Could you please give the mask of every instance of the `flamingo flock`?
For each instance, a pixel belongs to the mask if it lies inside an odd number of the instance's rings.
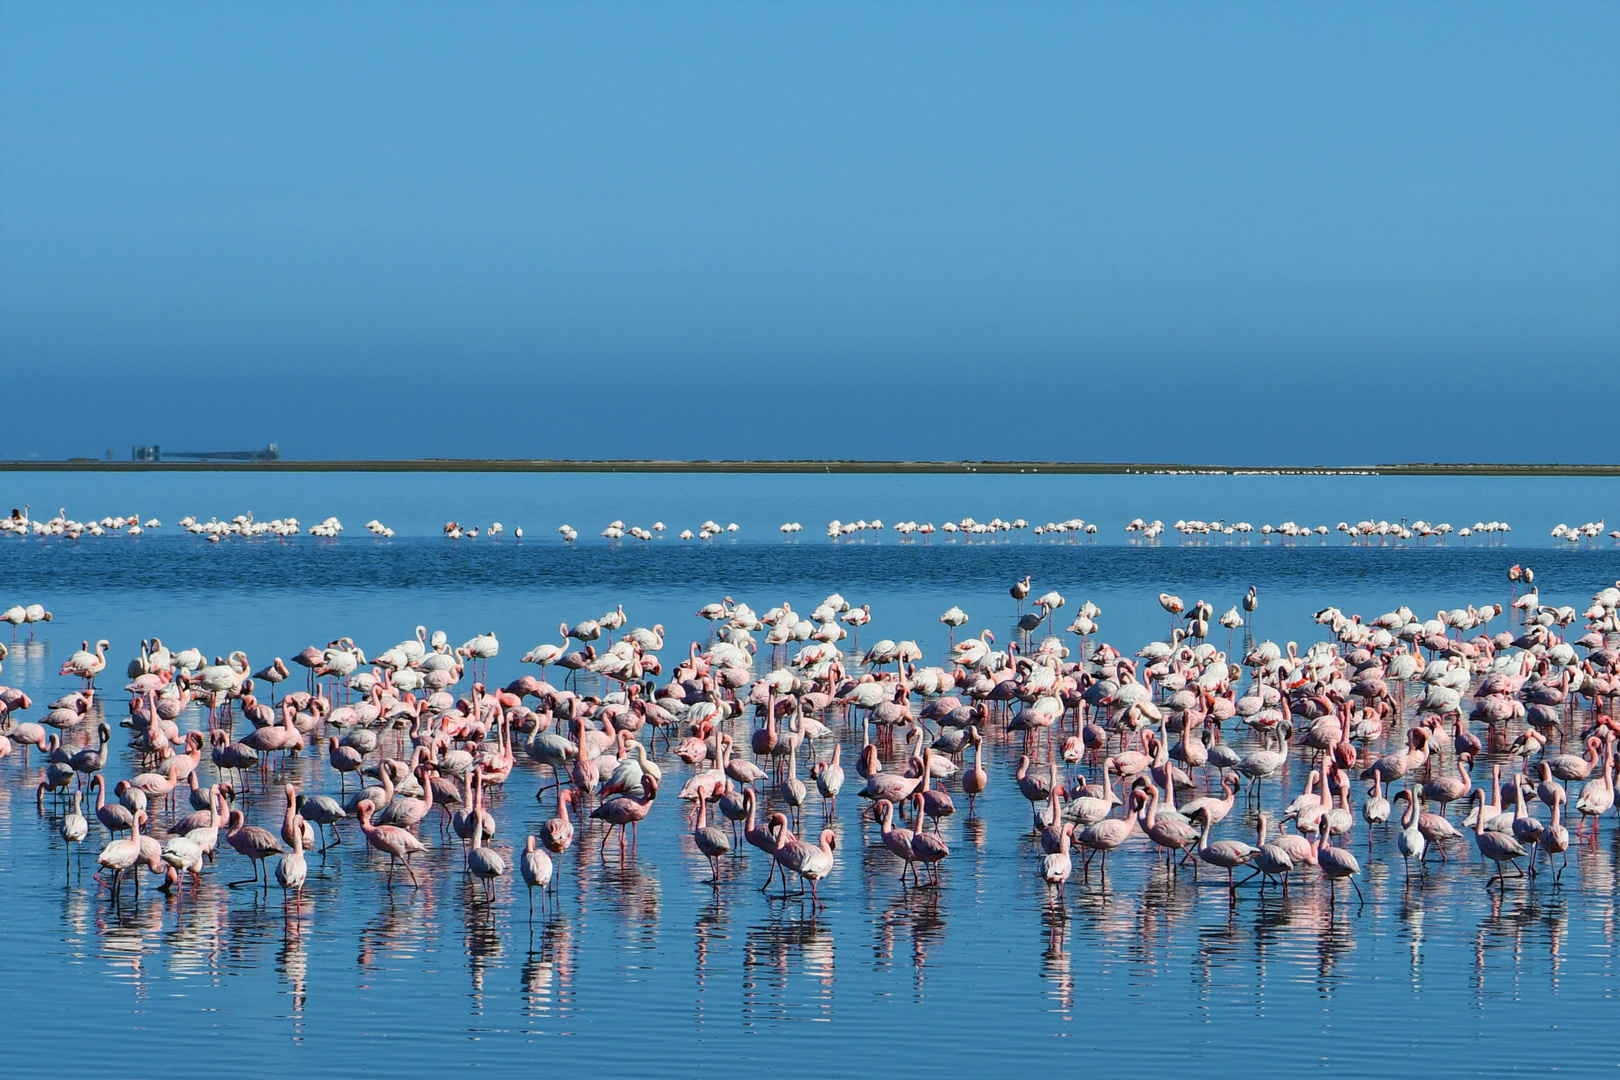
[[[1256,533],[1265,541],[1275,537],[1288,541],[1327,537],[1335,532],[1344,536],[1354,545],[1366,546],[1417,540],[1420,544],[1431,539],[1442,543],[1452,534],[1465,541],[1475,537],[1490,538],[1511,532],[1511,525],[1502,521],[1477,521],[1471,526],[1454,527],[1448,522],[1431,523],[1422,518],[1395,521],[1364,519],[1354,523],[1340,521],[1330,529],[1326,524],[1302,525],[1292,520],[1255,525],[1247,521],[1179,519],[1171,527],[1190,541],[1211,537],[1244,538]],[[1126,524],[1125,531],[1147,541],[1155,541],[1167,531],[1164,521],[1135,518]],[[1561,524],[1553,530],[1553,538],[1574,541],[1582,537],[1595,538],[1602,529],[1602,521],[1573,530]],[[1620,529],[1610,533],[1611,538],[1620,540]]]
[[[1510,603],[1478,601],[1424,617],[1404,605],[1370,616],[1327,607],[1314,613],[1324,637],[1305,646],[1262,641],[1233,655],[1208,639],[1212,626],[1250,626],[1261,599],[1253,586],[1217,621],[1214,603],[1159,593],[1169,633],[1127,653],[1099,637],[1100,607],[1086,600],[1062,632],[1054,621],[1067,598],[1025,576],[1008,587],[1012,637],[1000,648],[992,628],[956,638],[972,617],[958,605],[939,616],[952,635],[947,653],[932,665],[916,640],[880,638],[859,649],[854,636],[877,616],[836,593],[801,611],[785,600],[761,611],[727,596],[695,610],[709,630],[664,671],[665,627],[633,627],[623,607],[569,624],[519,658],[539,671],[496,684],[489,670],[503,655],[492,631],[459,644],[426,628],[370,654],[346,636],[255,668],[242,649],[216,659],[148,637],[126,664],[122,691],[107,691],[110,641],[87,642],[60,666],[73,685],[34,722],[27,693],[0,686],[0,756],[23,759],[13,774],[70,848],[96,847],[97,878],[114,901],[148,877],[181,896],[223,859],[245,860],[233,887],[279,888],[299,905],[326,860],[365,858],[387,889],[421,887],[425,852],[452,844],[480,903],[519,883],[549,905],[560,881],[554,861],[579,842],[590,860],[634,862],[642,827],[677,819],[691,842],[695,887],[718,889],[760,859],[771,896],[823,907],[851,839],[883,854],[902,890],[945,887],[963,826],[987,798],[1028,806],[1025,871],[1061,909],[1071,888],[1106,887],[1111,859],[1130,847],[1152,852],[1172,880],[1210,878],[1234,904],[1242,889],[1324,890],[1331,905],[1360,895],[1365,860],[1398,860],[1415,889],[1431,874],[1479,874],[1486,889],[1544,877],[1556,888],[1615,806],[1620,686],[1620,582],[1597,591],[1584,611],[1541,603],[1531,569],[1512,566]],[[507,786],[534,794],[544,823],[514,836]],[[296,666],[305,668],[304,688],[276,694]]]
[[[1463,526],[1417,519],[1340,521],[1335,526],[1300,524],[1292,520],[1257,525],[1243,520],[1179,519],[1169,526],[1162,520],[1137,517],[1126,523],[1123,530],[1135,542],[1155,543],[1171,528],[1189,543],[1204,543],[1215,537],[1241,543],[1256,535],[1264,542],[1322,540],[1337,532],[1355,546],[1445,542],[1450,538],[1491,542],[1513,531],[1507,521],[1482,520]],[[903,520],[887,527],[881,519],[830,520],[825,535],[833,542],[859,540],[886,530],[894,532],[902,543],[930,540],[935,534],[962,542],[1006,540],[1027,530],[1040,542],[1097,538],[1100,526],[1077,517],[1034,524],[1023,518],[981,521],[968,517],[942,522]],[[335,541],[343,531],[341,520],[330,516],[305,528],[297,518],[289,516],[260,521],[250,511],[225,520],[184,516],[176,524],[184,533],[215,543],[234,538],[287,540],[302,534]],[[48,520],[33,519],[25,507],[0,518],[0,536],[77,539],[125,534],[135,538],[162,527],[159,519],[117,515],[82,521],[68,517],[65,508]],[[1553,541],[1568,545],[1589,544],[1604,536],[1620,543],[1620,529],[1605,530],[1604,519],[1573,526],[1560,523],[1549,532]],[[648,528],[614,519],[598,535],[611,544],[627,538],[644,543],[660,539],[670,530],[661,520]],[[442,535],[453,540],[495,539],[508,533],[500,520],[483,526],[451,520],[443,524]],[[695,529],[685,527],[672,535],[683,541],[710,541],[742,531],[736,521],[723,525],[711,518]],[[373,517],[364,527],[377,539],[393,539],[396,530]],[[575,543],[581,534],[566,522],[555,529],[566,545]],[[804,527],[791,520],[777,527],[784,539],[794,540]],[[521,542],[525,530],[516,526],[510,534]]]

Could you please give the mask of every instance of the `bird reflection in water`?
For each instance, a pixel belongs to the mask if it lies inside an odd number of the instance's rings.
[[[361,929],[357,963],[363,973],[375,969],[383,956],[402,961],[410,960],[417,951],[413,944],[420,942],[433,926],[435,902],[430,888],[423,887],[414,899],[396,900],[392,894],[385,894],[383,908]]]
[[[305,1009],[307,998],[308,961],[300,924],[296,921],[289,921],[282,944],[276,955],[276,970],[286,984],[287,992],[291,999],[292,1038],[294,1042],[303,1043],[305,1027]]]
[[[745,1024],[775,1021],[802,1014],[788,1005],[794,999],[787,993],[795,959],[801,961],[803,973],[816,979],[821,991],[815,995],[816,1013],[824,1018],[831,1018],[836,965],[833,934],[811,911],[810,904],[787,906],[779,917],[750,927],[743,948],[743,1015]],[[760,992],[762,987],[768,992],[762,1000]]]
[[[907,932],[910,939],[915,996],[919,1002],[923,996],[929,950],[942,940],[947,923],[941,913],[941,892],[937,888],[903,890],[884,910],[876,922],[879,939],[876,952],[892,961],[898,930]]]
[[[1340,962],[1356,948],[1353,919],[1347,909],[1349,905],[1339,905],[1327,904],[1320,915],[1322,928],[1318,934],[1318,976],[1320,992],[1325,996],[1331,994],[1337,982],[1335,971]]]
[[[137,1002],[144,1001],[148,995],[144,959],[149,947],[148,938],[157,938],[162,928],[162,909],[144,901],[138,905],[134,903],[98,909],[95,919],[95,937],[102,956],[108,963],[109,974],[127,973]]]
[[[1411,984],[1414,991],[1419,987],[1419,974],[1423,959],[1425,907],[1421,893],[1408,887],[1405,891],[1405,898],[1399,913],[1402,928],[1400,932],[1407,940],[1409,952],[1411,975]]]
[[[497,960],[503,955],[502,940],[493,905],[483,902],[482,885],[468,875],[461,883],[464,924],[463,944],[466,953],[471,987],[472,1012],[476,1015],[482,1015],[485,974],[491,960]]]
[[[230,900],[214,882],[207,882],[202,889],[182,900],[177,896],[170,902],[174,910],[173,925],[166,935],[164,951],[170,970],[177,974],[217,976],[225,956]]]
[[[712,900],[699,908],[694,921],[694,976],[695,988],[694,1023],[700,1026],[705,1022],[706,995],[708,987],[708,970],[711,946],[715,943],[723,943],[729,940],[727,907],[717,894]]]
[[[631,942],[644,949],[655,949],[657,945],[661,895],[661,880],[645,867],[633,861],[620,862],[610,853],[599,876],[592,884],[617,913]]]
[[[985,819],[978,817],[965,818],[962,824],[962,838],[966,845],[978,852],[983,852],[987,850],[988,843],[988,827]]]
[[[566,918],[559,916],[544,923],[537,948],[533,932],[521,971],[525,1015],[531,1019],[546,1016],[566,1018],[571,1012],[574,988],[573,928]]]
[[[1075,1000],[1075,986],[1067,940],[1069,921],[1063,908],[1054,901],[1048,900],[1042,912],[1042,950],[1041,977],[1047,981],[1049,994],[1056,1007],[1055,1011],[1066,1020],[1072,1020]]]
[[[1497,893],[1489,896],[1489,909],[1476,930],[1474,942],[1475,975],[1474,988],[1478,997],[1496,988],[1489,985],[1493,971],[1505,975],[1516,996],[1523,973],[1533,969],[1527,962],[1531,953],[1545,949],[1550,959],[1550,973],[1556,983],[1569,930],[1567,901],[1562,894],[1542,895],[1532,891],[1517,897]],[[1603,917],[1602,913],[1583,908],[1583,919]],[[1499,962],[1492,965],[1493,954],[1499,956]]]
[[[1135,926],[1125,942],[1126,949],[1138,962],[1152,966],[1160,953],[1167,952],[1175,936],[1176,928],[1187,920],[1193,909],[1195,897],[1193,890],[1183,887],[1171,872],[1156,864],[1152,870],[1136,910]]]

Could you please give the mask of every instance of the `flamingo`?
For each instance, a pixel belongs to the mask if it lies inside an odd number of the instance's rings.
[[[375,825],[372,820],[374,804],[369,798],[360,801],[357,808],[361,827],[368,845],[374,849],[389,855],[390,859],[387,880],[388,888],[392,887],[392,874],[396,863],[403,863],[413,886],[420,886],[410,862],[411,856],[426,849],[426,844],[406,829],[397,826]]]
[[[1402,855],[1406,870],[1406,876],[1410,878],[1410,860],[1417,857],[1421,873],[1426,876],[1427,869],[1426,862],[1427,839],[1419,826],[1419,816],[1418,801],[1408,787],[1396,793],[1392,802],[1406,801],[1406,805],[1401,818],[1402,831],[1397,835],[1397,849]]]
[[[1064,822],[1060,830],[1057,850],[1043,856],[1040,865],[1040,874],[1050,893],[1055,891],[1058,902],[1063,903],[1066,884],[1072,874],[1071,842],[1074,830],[1074,823]]]
[[[1211,843],[1209,839],[1211,825],[1206,814],[1198,845],[1195,851],[1200,861],[1227,871],[1229,882],[1229,894],[1235,898],[1237,888],[1234,877],[1234,870],[1253,861],[1258,853],[1258,849],[1238,840],[1222,840]]]
[[[818,883],[829,875],[834,865],[834,855],[837,845],[836,833],[830,829],[823,829],[817,845],[812,845],[798,839],[787,829],[787,819],[782,813],[772,813],[770,820],[778,832],[774,855],[778,864],[782,866],[785,873],[790,870],[799,875],[802,884],[808,882],[811,893],[813,907],[824,907],[817,890]]]
[[[625,851],[625,832],[629,832],[633,844],[638,823],[645,819],[657,794],[658,782],[652,774],[647,774],[643,780],[644,795],[638,797],[628,794],[618,794],[607,799],[590,813],[592,818],[607,821],[609,825],[600,845],[599,854],[605,853],[605,846],[615,829],[619,829],[619,838],[621,857]]]
[[[73,791],[71,798],[71,808],[64,816],[59,830],[70,852],[72,845],[82,842],[88,834],[88,823],[81,809],[81,792]]]
[[[82,679],[87,687],[93,686],[95,677],[103,671],[106,665],[106,651],[111,643],[106,639],[100,639],[92,652],[88,641],[66,661],[62,664],[59,674],[64,675],[73,675]]]
[[[696,803],[692,836],[695,844],[699,850],[709,861],[712,873],[708,883],[718,885],[720,869],[719,859],[731,851],[731,842],[723,829],[707,824],[707,801],[699,798]]]
[[[304,852],[304,838],[309,826],[302,818],[292,813],[292,819],[283,831],[291,834],[292,850],[283,854],[278,861],[275,871],[275,877],[285,896],[288,891],[294,892],[301,899],[303,886],[307,877],[307,865]],[[288,791],[293,790],[288,784]]]
[[[469,873],[483,884],[488,902],[493,900],[495,882],[507,872],[504,858],[495,850],[484,845],[484,826],[483,815],[474,815],[471,845],[465,857],[465,864]]]
[[[520,662],[535,664],[540,667],[542,680],[544,677],[545,668],[560,661],[567,652],[568,630],[566,624],[561,624],[560,629],[562,640],[560,644],[543,643],[530,650],[522,657]]]
[[[894,804],[886,799],[880,799],[874,805],[880,824],[880,837],[884,847],[901,860],[902,866],[900,881],[905,886],[907,872],[910,872],[916,881],[915,854],[912,844],[913,831],[902,827],[894,827],[893,822]]]
[[[278,840],[269,831],[259,827],[245,824],[244,813],[239,809],[231,809],[227,821],[226,842],[240,854],[248,858],[253,869],[253,878],[227,883],[231,887],[249,884],[258,884],[263,863],[272,855],[281,855],[284,850]],[[267,888],[268,882],[267,875],[264,879]]]
[[[537,837],[531,834],[527,836],[525,849],[519,861],[520,873],[528,889],[530,918],[533,914],[533,890],[537,887],[541,889],[543,899],[547,897],[554,878],[554,864],[548,853],[537,846]]]
[[[1555,885],[1560,881],[1562,872],[1567,866],[1568,860],[1569,832],[1562,822],[1562,810],[1567,797],[1561,789],[1556,791],[1552,806],[1552,821],[1542,832],[1538,842],[1538,849],[1546,854],[1549,870],[1552,866],[1552,858],[1555,853],[1561,855],[1563,860],[1555,875]]]
[[[142,811],[133,815],[130,828],[131,836],[123,839],[114,839],[104,846],[98,857],[99,868],[113,870],[114,875],[110,890],[114,897],[118,896],[123,872],[133,869],[141,855],[140,828],[146,821],[146,813]],[[101,884],[100,869],[93,877]],[[135,888],[139,891],[139,879],[137,874]]]
[[[1496,871],[1487,881],[1487,889],[1494,882],[1500,881],[1505,889],[1504,862],[1514,867],[1518,876],[1523,877],[1524,873],[1515,860],[1527,854],[1518,840],[1510,834],[1494,832],[1486,829],[1486,793],[1481,789],[1475,789],[1471,801],[1479,804],[1475,822],[1474,837],[1476,846],[1484,860],[1492,862],[1496,865]]]

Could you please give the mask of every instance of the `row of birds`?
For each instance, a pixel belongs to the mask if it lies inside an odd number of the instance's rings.
[[[1571,526],[1561,523],[1554,526],[1550,533],[1552,538],[1564,540],[1572,544],[1595,539],[1603,533],[1605,523],[1602,518],[1595,522],[1588,522],[1578,526]],[[1620,529],[1608,531],[1609,539],[1620,540]]]
[[[616,541],[628,536],[634,539],[645,541],[654,539],[668,529],[662,521],[656,521],[650,529],[635,525],[627,525],[621,520],[614,520],[606,525],[600,534],[605,539]],[[483,531],[477,526],[463,526],[459,521],[446,522],[443,530],[445,537],[452,539],[475,539],[482,535],[493,538],[503,535],[505,528],[501,522],[494,522]],[[689,529],[684,529],[677,535],[680,540],[709,540],[725,533],[736,534],[741,527],[734,523],[723,526],[711,520],[704,522],[696,533]],[[563,523],[555,530],[567,544],[577,541],[580,532],[569,524]],[[524,535],[522,527],[513,529],[514,538],[521,540]],[[789,531],[785,525],[783,532]]]
[[[142,521],[136,516],[110,516],[86,522],[68,518],[64,509],[56,516],[45,520],[29,519],[23,511],[14,510],[10,518],[0,518],[0,533],[18,536],[63,537],[76,540],[84,536],[98,537],[120,533],[136,538],[163,526],[156,517]],[[259,538],[271,536],[286,538],[305,532],[312,536],[333,539],[344,530],[338,518],[330,516],[304,530],[297,518],[291,516],[267,521],[255,521],[251,512],[224,521],[214,518],[204,521],[190,515],[180,518],[176,524],[185,533],[215,542],[231,537]],[[391,539],[393,530],[373,519],[366,527],[375,535]]]
[[[1200,520],[1177,520],[1172,527],[1187,537],[1218,535],[1230,536],[1257,533],[1263,536],[1279,535],[1285,537],[1326,536],[1335,531],[1355,541],[1374,537],[1406,540],[1434,537],[1443,539],[1454,532],[1461,538],[1510,532],[1511,528],[1505,521],[1482,521],[1457,529],[1447,522],[1433,523],[1418,518],[1408,524],[1404,518],[1396,522],[1366,519],[1353,524],[1341,520],[1332,530],[1325,524],[1310,526],[1286,520],[1274,526],[1268,523],[1257,527],[1246,521],[1227,522],[1223,519],[1212,522]],[[1135,517],[1124,529],[1151,539],[1163,534],[1165,527],[1161,520],[1148,521]]]
[[[1327,525],[1303,526],[1287,520],[1277,525],[1190,519],[1177,521],[1171,527],[1189,538],[1210,535],[1325,536],[1334,530],[1354,540],[1389,537],[1400,539],[1444,537],[1454,532],[1461,538],[1510,532],[1507,522],[1483,520],[1456,530],[1448,522],[1364,520],[1352,524],[1341,520],[1331,531]],[[136,537],[162,526],[157,518],[141,521],[136,514],[81,521],[67,517],[65,507],[49,520],[32,519],[25,510],[13,510],[10,517],[0,517],[0,534],[68,537],[72,539],[121,533]],[[295,516],[256,522],[251,511],[226,520],[182,517],[176,525],[187,533],[217,542],[223,538],[310,535],[333,540],[344,530],[340,520],[330,516],[304,530]],[[969,517],[935,526],[932,522],[902,521],[891,527],[902,536],[944,534],[983,535],[1014,532],[1032,528],[1026,519],[979,521]],[[660,520],[649,529],[613,520],[599,534],[607,539],[653,540],[668,529]],[[1037,536],[1075,534],[1096,535],[1099,527],[1080,518],[1036,524],[1031,531]],[[827,524],[827,537],[837,540],[886,529],[881,519],[844,522],[834,518]],[[1603,535],[1603,519],[1573,527],[1560,523],[1550,531],[1553,539],[1574,543]],[[506,527],[497,520],[484,529],[451,521],[444,524],[444,535],[453,539],[502,536]],[[704,540],[739,532],[740,526],[707,520],[697,530],[683,529],[676,535],[683,540]],[[1133,518],[1123,529],[1151,540],[1167,531],[1164,521]],[[395,530],[374,518],[364,526],[375,536],[392,539]],[[564,522],[556,530],[569,544],[578,539],[578,531]],[[778,530],[786,536],[803,531],[799,522],[784,522]],[[1610,530],[1609,537],[1620,541],[1620,530]],[[524,538],[521,526],[512,532],[517,539]]]
[[[38,602],[28,604],[14,604],[0,613],[0,621],[11,625],[13,629],[13,641],[20,627],[28,626],[31,639],[35,633],[35,626],[40,623],[50,623],[53,619],[54,615]],[[0,645],[0,662],[5,659],[4,647]]]
[[[954,781],[973,807],[990,785],[983,759],[986,738],[1024,742],[1013,784],[1031,806],[1042,880],[1061,894],[1083,849],[1082,872],[1139,836],[1177,860],[1224,869],[1282,879],[1312,865],[1330,882],[1356,879],[1360,862],[1342,841],[1354,827],[1351,773],[1370,783],[1360,813],[1369,828],[1390,822],[1394,805],[1406,800],[1395,849],[1409,861],[1461,835],[1445,809],[1466,796],[1476,812],[1462,822],[1499,881],[1526,856],[1567,853],[1567,782],[1583,783],[1572,808],[1590,828],[1613,804],[1620,661],[1617,585],[1594,594],[1584,638],[1562,641],[1574,611],[1523,603],[1524,633],[1464,638],[1502,612],[1495,603],[1422,621],[1405,607],[1367,621],[1327,608],[1317,618],[1333,635],[1304,651],[1263,641],[1235,665],[1210,643],[1151,642],[1129,660],[1104,642],[1076,661],[1059,638],[997,652],[990,634],[952,644],[948,666],[920,667],[914,643],[879,642],[858,662],[821,642],[761,675],[745,636],[799,623],[788,603],[761,614],[728,599],[698,610],[720,633],[706,650],[695,641],[664,687],[648,689],[664,630],[630,629],[615,646],[628,665],[600,672],[608,692],[584,695],[545,682],[549,644],[524,656],[542,670],[491,693],[480,680],[458,701],[449,690],[499,653],[492,633],[454,647],[425,628],[370,660],[347,638],[294,658],[330,686],[260,702],[255,679],[277,685],[291,673],[279,659],[252,675],[243,651],[210,665],[194,650],[173,653],[153,638],[128,667],[130,745],[148,769],[114,785],[115,804],[104,800],[110,726],[96,726],[96,744],[69,753],[63,737],[89,726],[97,698],[92,688],[54,701],[42,725],[15,719],[32,705],[23,693],[0,687],[1,754],[38,747],[48,758],[37,792],[77,801],[76,781],[95,788],[95,818],[116,835],[98,858],[115,879],[148,868],[174,885],[198,872],[220,841],[261,867],[274,855],[284,888],[300,888],[314,832],[356,817],[368,844],[415,881],[411,858],[426,848],[416,831],[436,804],[453,807],[448,824],[467,842],[466,871],[489,884],[508,874],[505,857],[485,844],[497,831],[485,794],[512,777],[517,745],[552,777],[557,813],[526,845],[517,869],[531,888],[549,886],[552,845],[590,819],[607,824],[601,845],[646,821],[664,780],[656,738],[693,771],[679,795],[692,804],[692,841],[717,878],[736,831],[818,899],[818,885],[834,869],[837,832],[823,828],[816,843],[798,839],[811,788],[798,773],[801,752],[829,817],[846,782],[835,724],[862,731],[854,765],[886,846],[915,884],[936,883],[951,846],[940,828],[956,811],[946,784]],[[328,765],[340,775],[340,798],[285,790],[281,839],[227,804],[270,760],[323,742]],[[1256,843],[1214,837],[1246,784],[1254,801],[1300,751],[1310,759],[1305,791],[1275,815],[1260,813]],[[1499,742],[1516,730],[1508,760],[1523,763],[1508,783],[1474,788],[1471,768],[1486,748],[1469,728],[1478,722]],[[144,834],[154,799],[169,799],[189,783],[195,812],[175,823],[166,843]],[[1548,754],[1551,735],[1576,725],[1580,695],[1591,700],[1583,754]],[[106,667],[106,641],[71,656],[62,671],[92,682]],[[565,640],[594,641],[624,619],[623,609],[560,630]],[[181,734],[177,720],[192,702],[208,705],[208,728]],[[811,622],[861,611],[834,594],[813,610]],[[1223,736],[1223,724],[1246,727],[1259,747],[1241,754]],[[70,809],[59,826],[72,843],[88,836],[85,814]],[[217,782],[204,789],[195,774],[209,745]],[[376,780],[344,803],[350,774]],[[1406,684],[1425,688],[1408,725]],[[1534,799],[1552,808],[1550,825],[1529,812]],[[254,728],[238,741],[232,731],[238,711]],[[1008,591],[1021,601],[1031,587],[1026,577]],[[1160,604],[1176,616],[1180,600],[1161,593]],[[735,831],[708,823],[710,805]],[[1035,602],[1052,611],[1062,598],[1050,593]],[[338,705],[339,686],[363,698]],[[1443,765],[1448,721],[1453,765]],[[731,753],[746,741],[753,761]]]

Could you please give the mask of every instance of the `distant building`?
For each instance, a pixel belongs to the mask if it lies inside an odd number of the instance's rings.
[[[132,447],[131,461],[139,462],[160,462],[166,460],[209,461],[276,461],[280,459],[278,444],[271,443],[263,450],[233,451],[165,451],[157,444]]]

